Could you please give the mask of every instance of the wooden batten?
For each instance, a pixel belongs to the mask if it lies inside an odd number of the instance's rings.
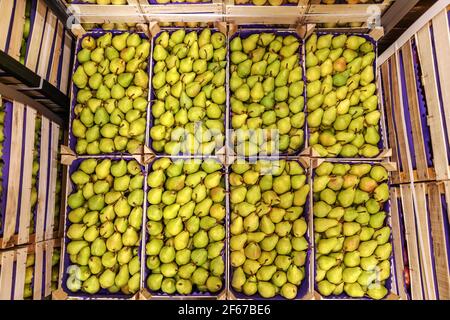
[[[0,19],[0,30],[2,30],[2,32],[0,32],[0,50],[5,51],[7,48],[7,43],[8,35],[11,23],[14,16],[13,12],[14,6],[14,1],[0,1],[0,11],[2,14],[2,19]]]
[[[433,263],[433,255],[431,247],[431,242],[429,228],[430,223],[429,222],[426,197],[425,191],[426,185],[422,183],[414,185],[413,196],[415,208],[415,213],[417,236],[419,248],[420,265],[421,269],[423,290],[424,292],[424,299],[431,300],[436,300],[436,289],[434,283],[434,274],[432,265]]]
[[[428,211],[430,223],[430,228],[434,254],[434,268],[437,286],[437,290],[440,300],[450,300],[450,270],[449,261],[450,249],[446,245],[447,241],[450,236],[446,231],[445,225],[449,222],[445,218],[446,213],[443,206],[442,197],[445,193],[445,185],[442,183],[430,183],[426,185],[426,190],[428,202]],[[444,201],[447,201],[447,209],[449,207],[450,202],[444,198]]]
[[[60,129],[58,125],[52,122],[51,127],[51,142],[50,146],[51,150],[50,152],[51,166],[49,169],[50,178],[48,186],[48,197],[47,202],[49,208],[54,208],[55,200],[55,196],[57,173],[58,152],[59,140],[59,131]],[[55,222],[54,219],[54,210],[48,209],[49,214],[46,215],[46,220],[45,240],[53,239],[54,231],[53,232]]]
[[[16,250],[15,273],[14,284],[14,288],[13,286],[14,291],[13,300],[23,300],[24,292],[25,279],[26,269],[26,263],[28,252],[28,247],[23,247]]]
[[[3,240],[0,247],[5,248],[13,245],[13,238],[16,232],[16,225],[18,218],[19,198],[19,194],[21,186],[20,171],[21,171],[22,149],[23,134],[24,120],[25,106],[14,100],[13,106],[11,141],[10,159],[16,159],[10,162],[8,182],[7,199],[5,217],[5,224],[3,228]],[[29,224],[29,218],[28,220],[28,226]]]
[[[28,68],[36,73],[38,64],[40,48],[41,48],[42,38],[44,33],[45,21],[48,9],[43,1],[37,1],[36,10],[34,13],[34,22],[31,27],[29,43],[29,48],[33,48],[32,50],[28,50],[25,59],[25,64]]]
[[[46,118],[42,116],[41,125],[41,131],[40,152],[39,177],[38,198],[36,208],[36,220],[35,237],[35,241],[39,242],[44,240],[44,228],[46,220],[46,213],[52,214],[52,211],[47,209],[46,207],[48,195],[47,184],[47,178],[49,174],[49,168],[48,164],[49,156],[48,149],[49,151],[50,135],[50,121]]]
[[[58,75],[60,71],[59,69],[59,65],[62,52],[62,44],[64,33],[64,25],[62,22],[58,21],[57,26],[57,30],[55,39],[54,43],[53,56],[51,60],[49,62],[49,66],[50,70],[48,80],[50,83],[56,87],[58,86],[57,79],[58,81]],[[64,69],[65,65],[63,65]]]
[[[55,35],[57,23],[58,21],[55,15],[50,11],[48,11],[45,23],[45,26],[39,58],[37,74],[46,80],[49,67],[49,63],[51,55],[53,44],[53,39]]]
[[[411,189],[411,185],[400,185],[400,193],[402,205],[402,210],[405,229],[405,236],[407,244],[410,276],[411,296],[412,300],[421,300],[425,298],[422,293],[422,279],[420,263],[418,243],[416,227],[416,221],[414,213],[413,190]]]
[[[62,66],[70,66],[72,65],[71,61],[73,44],[73,40],[67,31],[65,31],[64,34],[64,45],[62,55]],[[69,92],[69,86],[70,72],[68,72],[61,70],[60,82],[58,87],[63,93],[67,95]]]
[[[13,278],[14,265],[15,255],[15,250],[9,251],[0,251],[0,297],[1,300],[9,300],[12,298]]]
[[[397,199],[399,198],[399,192],[398,188],[393,188],[390,190],[391,198],[391,227],[392,235],[395,270],[396,272],[395,277],[397,281],[397,291],[401,300],[408,300],[408,295],[406,289],[404,278],[404,263],[403,259],[404,255],[403,253],[404,251],[401,234],[402,233],[400,221],[400,216]]]
[[[44,254],[45,242],[40,242],[35,244],[35,253],[34,251],[35,259],[34,269],[33,284],[33,300],[39,300],[43,298],[42,291],[43,293],[42,283],[43,277],[47,276],[44,272],[43,263],[44,265]]]
[[[30,107],[26,107],[25,112],[25,129],[24,146],[25,144],[24,152],[22,156],[23,160],[23,168],[21,180],[21,196],[19,208],[20,214],[18,236],[18,244],[23,244],[28,243],[30,231],[31,205],[30,198],[31,200],[31,184],[33,160],[33,155],[35,147],[35,131],[36,111]]]
[[[10,16],[13,18],[13,24],[9,34],[10,34],[10,41],[8,49],[8,54],[14,58],[14,59],[19,60],[20,58],[20,53],[23,34],[25,22],[25,10],[26,0],[15,0],[14,14],[15,15]],[[14,2],[12,0],[9,2]]]
[[[444,117],[447,130],[447,141],[450,141],[450,107],[450,90],[446,89],[450,83],[450,58],[448,53],[450,52],[450,37],[449,20],[447,10],[443,10],[432,19],[433,32],[435,41],[434,41],[436,57],[437,66],[439,74],[441,92],[440,90],[443,106],[448,106],[443,108],[443,112],[442,116]]]
[[[433,163],[435,168],[437,180],[446,180],[450,179],[449,159],[447,157],[447,151],[449,147],[446,142],[445,137],[444,125],[441,112],[441,108],[438,90],[437,73],[435,67],[435,61],[433,53],[433,48],[429,25],[427,25],[416,34],[416,40],[422,72],[422,81],[425,93],[428,116],[428,124],[430,128],[431,142],[433,149]]]

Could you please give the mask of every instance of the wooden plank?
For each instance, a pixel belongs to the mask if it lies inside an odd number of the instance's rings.
[[[36,9],[34,17],[34,22],[31,27],[29,43],[29,48],[33,48],[33,50],[28,50],[27,55],[25,59],[25,64],[28,68],[34,72],[36,72],[39,58],[39,54],[41,46],[45,25],[45,20],[47,12],[47,8],[43,1],[37,1]]]
[[[2,30],[2,32],[0,32],[0,50],[5,51],[6,49],[7,40],[10,26],[13,15],[13,13],[14,1],[0,1],[0,11],[2,14],[3,19],[0,19],[0,30]]]
[[[16,250],[16,265],[15,270],[14,289],[14,293],[13,300],[24,300],[24,289],[25,281],[26,267],[26,263],[28,252],[28,247],[24,247]]]
[[[60,60],[62,52],[62,42],[64,34],[64,26],[62,22],[58,21],[57,26],[57,31],[54,48],[53,57],[52,57],[50,73],[49,80],[50,83],[57,87],[58,73],[60,72],[59,67]],[[63,68],[67,67],[67,65],[63,65]],[[68,73],[70,72],[65,72]]]
[[[400,217],[397,200],[399,197],[399,192],[398,188],[393,188],[390,190],[391,196],[391,226],[393,243],[394,259],[396,274],[397,288],[399,296],[402,300],[407,300],[408,298],[405,286],[404,279],[404,273],[403,250],[403,245],[401,239]]]
[[[30,229],[31,207],[31,191],[32,187],[31,184],[33,160],[33,155],[35,147],[34,143],[35,137],[35,131],[36,111],[32,108],[26,107],[25,133],[24,142],[25,145],[23,157],[23,168],[21,186],[20,213],[18,237],[18,244],[22,244],[27,243],[29,239]]]
[[[0,289],[1,287],[0,294],[0,300],[11,300],[12,296],[13,281],[13,274],[14,264],[15,250],[0,252]]]
[[[55,249],[54,244],[55,246],[55,242],[54,240],[50,240],[45,242],[45,263],[44,267],[45,273],[45,281],[43,291],[44,293],[44,297],[48,297],[51,293],[51,289],[52,269],[52,256],[54,252]]]
[[[42,278],[46,276],[46,273],[43,265],[44,263],[44,252],[45,242],[40,242],[35,244],[35,254],[34,252],[35,258],[34,272],[33,283],[33,300],[40,300],[43,298],[42,294],[43,290],[42,285]]]
[[[406,129],[403,105],[401,84],[399,72],[399,54],[397,53],[390,59],[391,69],[391,89],[393,100],[393,117],[397,134],[397,138],[399,149],[400,159],[402,163],[402,170],[406,181],[411,181],[411,177],[412,163],[410,153],[409,143]],[[401,175],[401,182],[404,182]]]
[[[41,117],[41,130],[40,153],[39,188],[36,213],[37,211],[36,220],[36,242],[44,241],[44,227],[46,219],[47,212],[46,208],[47,192],[47,178],[49,174],[48,161],[49,157],[50,131],[50,121],[45,117]]]
[[[64,37],[63,60],[62,65],[64,68],[69,65],[69,70],[71,71],[72,69],[71,61],[72,49],[73,40],[71,36],[70,36],[68,32],[65,32]],[[67,70],[61,70],[61,78],[59,86],[59,88],[63,93],[68,94],[69,86],[69,80],[71,72],[70,72]]]
[[[406,85],[408,106],[410,115],[413,141],[416,164],[416,168],[418,175],[420,181],[428,180],[431,178],[428,174],[428,165],[424,139],[418,100],[416,81],[412,51],[411,41],[408,41],[401,49],[402,54],[405,80]]]
[[[16,5],[15,5],[13,18],[14,20],[12,28],[10,34],[10,41],[8,49],[8,54],[17,60],[20,60],[20,53],[22,41],[25,22],[25,10],[26,0],[16,0]]]
[[[422,72],[422,80],[424,87],[428,112],[428,122],[430,129],[431,140],[433,151],[433,157],[436,174],[436,178],[439,180],[447,180],[450,178],[449,165],[447,154],[447,148],[445,139],[444,128],[441,115],[441,109],[437,87],[436,73],[430,32],[429,25],[427,25],[419,31],[416,36],[417,45]]]
[[[450,141],[450,108],[447,107],[450,106],[450,90],[447,89],[450,82],[450,59],[449,55],[450,49],[450,35],[448,15],[446,10],[444,10],[434,17],[432,21],[436,57],[439,74],[441,93],[442,104],[448,108],[444,108],[444,114],[447,131],[447,141]]]
[[[402,200],[402,208],[405,230],[405,235],[408,251],[408,255],[411,289],[411,298],[414,300],[423,300],[424,298],[422,291],[422,279],[420,267],[420,262],[417,243],[416,223],[414,213],[413,199],[411,187],[410,185],[400,185],[400,192]]]
[[[19,198],[20,182],[21,182],[20,175],[22,156],[23,126],[23,122],[25,107],[24,105],[14,100],[13,105],[12,125],[11,142],[10,159],[14,159],[17,161],[11,161],[9,165],[8,187],[7,194],[7,199],[5,217],[5,224],[3,228],[3,239],[2,246],[3,248],[11,245],[10,242],[15,233],[19,202]]]
[[[431,249],[430,234],[427,204],[426,199],[426,186],[424,183],[414,184],[414,194],[415,214],[417,229],[417,237],[419,245],[419,250],[421,265],[422,277],[423,281],[422,282],[425,294],[424,298],[427,300],[436,300],[436,292],[433,268],[433,258]]]
[[[444,213],[443,209],[440,189],[438,183],[427,184],[427,190],[429,201],[429,213],[434,254],[435,262],[435,270],[439,295],[439,300],[450,300],[450,277],[449,254],[448,250],[450,249],[446,247],[446,240],[450,235],[446,234],[445,224],[446,222],[443,218]]]
[[[56,188],[57,168],[58,142],[59,140],[59,126],[53,122],[51,125],[51,150],[50,157],[51,161],[50,174],[50,179],[48,189],[48,193],[47,206],[49,213],[46,218],[46,226],[45,237],[47,240],[52,238],[53,234],[54,224],[54,215],[55,193]]]
[[[37,73],[46,80],[47,77],[47,73],[49,66],[50,59],[53,42],[53,40],[55,33],[56,25],[58,21],[56,17],[50,10],[47,14],[45,25],[44,34],[42,39],[42,43],[40,52]]]
[[[389,62],[385,62],[381,67],[381,79],[383,87],[383,103],[386,115],[387,125],[388,134],[387,134],[389,145],[392,150],[392,155],[391,157],[392,161],[396,162],[400,169],[400,160],[398,157],[398,151],[397,132],[394,125],[393,108],[392,103],[391,88],[390,71]],[[398,183],[401,181],[399,171],[395,171],[391,173],[392,180],[396,183]]]

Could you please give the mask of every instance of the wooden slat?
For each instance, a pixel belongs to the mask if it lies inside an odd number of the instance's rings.
[[[45,263],[44,267],[45,277],[44,289],[43,287],[44,296],[47,297],[51,294],[51,290],[52,268],[52,256],[55,249],[54,244],[55,246],[55,242],[54,240],[50,240],[45,242]]]
[[[12,125],[11,142],[10,158],[14,161],[10,161],[9,168],[7,199],[6,208],[5,223],[3,231],[3,237],[2,248],[11,245],[10,241],[11,241],[15,233],[19,202],[20,178],[21,163],[22,159],[23,124],[24,113],[25,109],[24,105],[14,100],[13,105]]]
[[[429,207],[429,213],[434,254],[435,262],[435,270],[439,295],[439,300],[450,300],[450,277],[449,254],[448,250],[450,249],[446,247],[446,240],[450,235],[446,234],[444,215],[439,185],[436,183],[431,183],[427,185],[428,189]]]
[[[17,60],[21,59],[20,58],[20,54],[21,46],[23,35],[25,20],[25,12],[26,0],[15,0],[16,4],[14,10],[14,22],[10,34],[10,41],[8,50],[8,54]]]
[[[403,246],[401,239],[400,217],[398,208],[398,204],[397,200],[399,197],[399,193],[398,188],[392,188],[390,192],[391,194],[391,224],[393,244],[394,259],[396,274],[396,279],[398,284],[397,288],[399,296],[403,301],[408,299],[407,293],[405,288],[404,277]]]
[[[50,174],[50,178],[48,190],[48,195],[47,204],[48,212],[46,220],[46,230],[45,232],[47,240],[52,238],[54,225],[54,215],[55,193],[56,188],[57,168],[57,161],[59,134],[59,126],[53,122],[51,125],[51,150],[50,157],[51,161]]]
[[[400,185],[400,192],[402,200],[402,208],[405,230],[405,234],[408,250],[408,257],[410,272],[411,294],[411,298],[414,300],[421,300],[424,298],[422,292],[422,280],[420,266],[420,262],[417,241],[416,223],[414,213],[413,199],[411,187],[410,185]]]
[[[28,247],[25,247],[17,249],[16,254],[16,265],[15,269],[14,290],[14,295],[13,300],[24,300],[24,290],[25,280],[26,268],[26,262],[28,251]]]
[[[64,24],[59,21],[58,20],[57,27],[57,31],[54,48],[53,57],[51,62],[50,60],[51,66],[49,80],[49,82],[55,86],[56,87],[57,86],[58,74],[60,72],[59,67],[60,60],[62,52],[62,42],[64,34]],[[68,65],[63,65],[62,68],[68,67]],[[68,69],[66,72],[68,73]]]
[[[68,70],[61,70],[61,77],[60,81],[59,88],[62,92],[66,94],[68,93],[70,72],[72,66],[70,62],[71,61],[72,49],[72,45],[73,41],[71,37],[68,32],[64,32],[64,38],[63,59],[62,66],[66,69],[68,65]]]
[[[37,211],[36,222],[36,229],[35,233],[36,237],[36,242],[43,241],[44,239],[44,227],[47,213],[46,209],[47,191],[47,178],[49,174],[48,161],[49,157],[50,129],[50,121],[46,118],[42,116],[41,123],[41,130],[40,153],[39,188],[36,213]]]
[[[34,22],[31,28],[29,43],[29,48],[34,48],[27,51],[27,55],[25,59],[25,65],[31,70],[35,72],[37,71],[37,66],[39,58],[39,54],[40,50],[44,31],[46,14],[48,10],[43,1],[37,1],[36,10],[34,18]]]
[[[432,21],[434,37],[435,41],[434,41],[437,64],[439,70],[440,90],[443,106],[448,106],[443,108],[447,131],[447,138],[450,142],[450,107],[450,90],[448,90],[448,86],[450,83],[450,34],[447,10],[444,10],[434,17]]]
[[[433,254],[431,249],[430,234],[427,203],[426,202],[426,186],[424,183],[414,184],[415,215],[417,228],[417,237],[419,245],[419,252],[421,264],[422,280],[425,296],[424,298],[428,300],[434,300],[437,298],[434,278],[433,265]]]
[[[37,71],[38,75],[39,75],[45,79],[47,78],[47,72],[49,67],[50,61],[51,52],[53,43],[53,40],[55,33],[57,21],[58,21],[56,17],[50,10],[47,14],[45,25],[44,36],[43,34],[42,44],[39,56],[38,68]]]
[[[427,25],[417,33],[416,38],[420,61],[422,72],[422,77],[425,93],[428,112],[428,122],[430,129],[431,141],[433,149],[433,157],[436,174],[436,178],[439,180],[446,180],[450,178],[449,167],[447,156],[447,148],[445,140],[444,129],[441,114],[441,110],[437,86],[436,72],[435,67],[429,25]]]
[[[14,1],[0,1],[0,12],[2,13],[2,17],[0,20],[0,30],[2,30],[2,32],[0,32],[0,50],[6,51],[6,47],[10,24],[13,16],[13,13]]]
[[[407,181],[411,181],[411,176],[412,164],[411,160],[409,144],[405,122],[404,118],[405,119],[403,106],[401,82],[399,74],[400,70],[399,65],[399,54],[397,53],[390,59],[391,67],[391,89],[393,101],[393,117],[397,134],[397,138],[399,149],[400,159],[402,163],[402,170]],[[400,181],[404,182],[403,180]]]
[[[13,278],[14,262],[15,251],[11,250],[12,251],[8,251],[0,252],[0,289],[1,287],[0,294],[0,300],[10,300],[12,297]]]
[[[46,276],[44,265],[44,254],[45,242],[40,242],[35,244],[35,263],[34,267],[33,288],[33,300],[40,300],[43,298],[42,294],[43,290],[42,285],[42,278]]]
[[[35,147],[34,143],[35,137],[35,131],[36,111],[32,108],[28,107],[26,108],[25,133],[25,145],[23,157],[23,168],[21,184],[20,214],[18,237],[18,244],[22,244],[27,243],[29,239],[30,229],[31,207],[31,191],[32,187],[31,184],[33,161],[33,155]]]
[[[391,159],[398,164],[398,168],[400,168],[400,160],[398,157],[398,151],[397,132],[394,126],[394,120],[392,111],[393,109],[392,103],[391,88],[390,73],[389,62],[385,62],[381,67],[381,79],[383,87],[383,103],[386,115],[387,125],[388,134],[387,135],[389,141],[389,145],[392,150],[392,155]],[[398,183],[401,181],[399,171],[395,171],[391,173],[392,180],[396,183]]]
[[[420,181],[425,181],[431,178],[428,174],[428,166],[422,126],[417,93],[416,79],[415,75],[414,64],[411,45],[411,41],[408,41],[401,49],[405,76],[406,90],[409,110],[411,122],[411,126],[415,156],[417,174]]]

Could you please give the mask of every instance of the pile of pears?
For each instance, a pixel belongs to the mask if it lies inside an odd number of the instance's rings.
[[[232,118],[231,119],[231,126],[234,130],[232,137],[232,142],[238,155],[243,156],[269,155],[281,153],[292,154],[300,150],[304,143],[304,126],[305,122],[304,103],[304,88],[303,75],[300,54],[301,50],[300,41],[294,34],[285,36],[274,33],[255,33],[244,36],[237,35],[230,43],[231,74],[230,81]]]
[[[389,293],[385,285],[391,274],[391,267],[390,263],[392,248],[390,240],[391,230],[386,221],[387,214],[384,210],[385,203],[389,200],[388,173],[382,165],[360,164],[348,164],[324,162],[316,168],[313,181],[314,203],[313,207],[316,250],[316,289],[324,296],[337,296],[344,293],[350,297],[357,298],[368,297],[374,299],[382,299]]]
[[[140,34],[124,32],[114,35],[108,32],[96,39],[88,35],[81,40],[81,50],[77,53],[78,66],[72,78],[76,88],[76,105],[74,109],[74,117],[71,128],[72,133],[76,140],[75,150],[77,154],[84,154],[93,155],[120,152],[134,153],[141,146],[145,143],[148,87],[149,79],[147,71],[150,43],[147,39],[141,39]]]
[[[149,188],[147,199],[149,204],[147,211],[147,223],[146,264],[149,275],[146,280],[147,288],[153,292],[171,295],[185,295],[206,293],[215,294],[219,293],[224,286],[224,275],[225,271],[224,252],[226,232],[225,227],[225,219],[226,215],[225,202],[226,191],[222,165],[214,159],[201,160],[193,159],[186,160],[180,159],[172,161],[168,158],[161,158],[153,162],[147,181]]]
[[[89,294],[104,293],[116,293],[120,291],[126,295],[136,293],[140,287],[140,260],[138,256],[141,236],[141,228],[143,220],[143,209],[144,193],[143,189],[144,177],[141,166],[134,160],[127,160],[93,159],[82,160],[78,169],[71,174],[71,180],[74,186],[74,191],[68,198],[68,205],[70,209],[68,215],[69,225],[66,231],[66,235],[69,240],[66,244],[66,251],[70,258],[71,266],[65,271],[68,275],[66,286],[72,292],[82,291]]]
[[[373,158],[379,155],[380,129],[379,125],[381,114],[378,108],[378,99],[376,91],[374,63],[375,55],[373,43],[361,36],[342,34],[338,35],[328,34],[319,35],[315,33],[306,42],[306,57],[307,101],[309,136],[309,142],[314,150],[320,157],[367,158]]]
[[[231,286],[236,291],[248,296],[254,296],[258,293],[261,298],[272,298],[279,295],[287,299],[295,299],[298,295],[298,288],[305,277],[305,266],[308,248],[307,231],[307,222],[304,217],[304,210],[310,188],[307,182],[305,171],[297,161],[287,161],[283,160],[275,161],[260,160],[253,164],[247,162],[243,160],[237,160],[231,167],[229,178],[231,189],[230,197],[231,207],[230,242],[230,261],[232,268]]]
[[[173,155],[183,154],[188,155],[209,155],[214,153],[216,149],[222,147],[224,143],[224,114],[227,96],[225,87],[227,58],[227,37],[223,34],[207,28],[200,31],[196,30],[188,32],[184,29],[169,32],[164,30],[154,41],[153,58],[152,84],[154,100],[151,106],[151,111],[153,118],[153,124],[150,131],[152,149],[158,153]]]

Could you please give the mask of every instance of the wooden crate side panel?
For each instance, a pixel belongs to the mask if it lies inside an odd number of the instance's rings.
[[[448,220],[444,218],[446,214],[442,204],[443,199],[445,202],[445,195],[441,193],[439,185],[436,183],[427,184],[428,204],[429,213],[431,228],[431,232],[433,244],[434,256],[435,260],[434,263],[438,289],[439,297],[440,300],[450,300],[450,277],[449,254],[447,245],[450,235],[446,233],[446,223],[448,227]]]
[[[59,83],[57,83],[60,64],[60,60],[62,52],[62,44],[64,33],[64,26],[62,22],[58,21],[57,26],[57,30],[52,59],[50,61],[51,66],[50,70],[49,82],[55,86],[56,88],[58,84]]]
[[[25,113],[26,111],[25,120],[25,138],[24,142],[25,146],[23,156],[23,163],[21,187],[20,214],[20,218],[18,238],[18,244],[22,244],[27,243],[29,239],[30,229],[31,207],[31,191],[32,187],[31,184],[33,160],[35,133],[36,111],[32,108],[26,106]]]
[[[59,137],[59,126],[55,123],[51,123],[51,135],[50,166],[50,177],[48,189],[47,211],[46,234],[46,239],[48,240],[53,238],[54,222],[54,213],[55,195],[56,189],[57,167],[57,160]]]
[[[449,167],[447,156],[447,147],[445,141],[444,127],[441,115],[441,109],[437,86],[436,72],[434,66],[434,60],[429,25],[427,25],[418,32],[416,36],[416,40],[422,72],[422,81],[424,86],[428,113],[428,121],[430,129],[432,147],[434,151],[433,158],[436,174],[436,178],[439,180],[446,180],[450,178]]]
[[[413,196],[410,185],[400,185],[400,192],[402,200],[402,209],[405,228],[405,235],[407,244],[411,287],[411,298],[414,300],[423,300],[422,280],[417,238],[416,223],[414,215]]]
[[[5,216],[5,223],[3,233],[3,238],[2,247],[6,247],[10,245],[16,230],[19,202],[20,185],[21,181],[20,176],[22,156],[22,151],[23,131],[25,106],[17,101],[13,101],[13,106],[12,125],[11,144],[10,159],[15,159],[18,161],[11,161],[9,171],[7,196],[7,200]]]
[[[428,300],[434,300],[438,297],[436,296],[435,277],[433,267],[433,256],[430,231],[430,226],[428,216],[428,211],[426,197],[426,186],[424,183],[414,184],[414,192],[415,214],[417,229],[417,237],[419,245],[419,250],[421,265],[422,276],[423,280],[422,282],[425,294],[424,298]]]
[[[49,155],[50,133],[50,121],[46,118],[42,116],[41,125],[41,134],[40,157],[39,184],[39,188],[37,204],[37,208],[36,227],[35,238],[37,242],[44,240],[44,229],[47,213],[46,207],[47,199],[47,184],[49,173],[49,169],[48,165]]]

